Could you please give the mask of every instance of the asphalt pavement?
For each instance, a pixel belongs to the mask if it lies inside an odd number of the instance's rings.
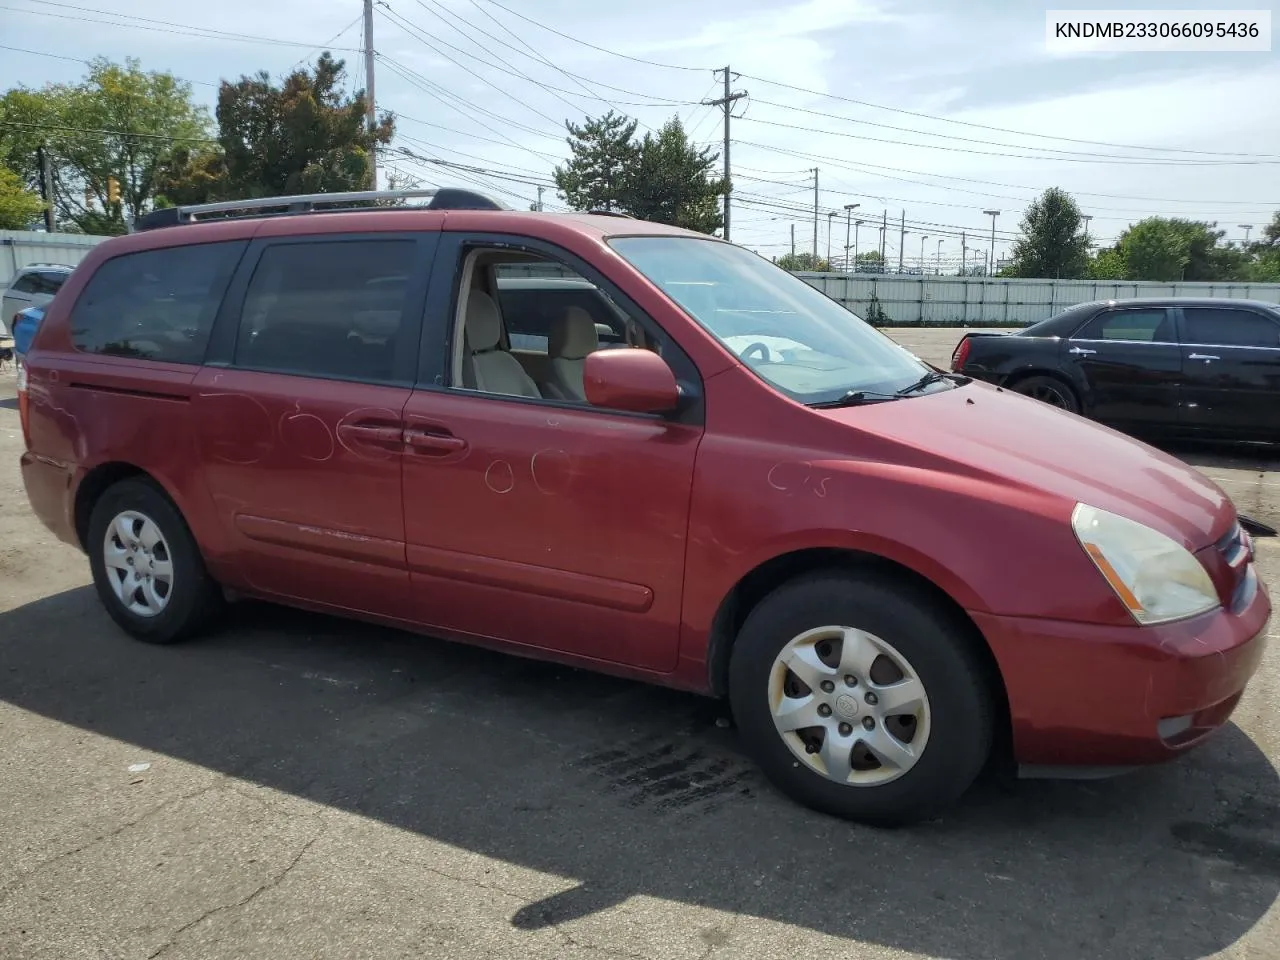
[[[82,555],[52,539],[29,513],[16,466],[20,443],[11,369],[0,373],[0,956],[8,960],[103,958],[645,958],[922,957],[960,960],[1280,958],[1280,669],[1273,649],[1224,732],[1178,763],[1100,782],[984,781],[954,812],[932,823],[893,832],[859,827],[809,812],[776,795],[744,757],[722,707],[711,700],[263,604],[242,604],[217,633],[186,645],[156,649],[127,639],[99,609]],[[1183,454],[1221,482],[1243,508],[1280,522],[1279,475],[1268,458],[1238,451],[1195,450]],[[959,334],[946,330],[900,334],[922,356],[944,359]],[[1280,540],[1262,540],[1259,563],[1269,584],[1280,576]]]

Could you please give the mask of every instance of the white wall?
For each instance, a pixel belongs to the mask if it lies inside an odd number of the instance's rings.
[[[86,256],[91,248],[107,237],[57,233],[51,234],[33,231],[0,231],[0,289],[5,288],[18,269],[29,264],[38,262],[57,263],[75,266]]]
[[[836,273],[798,273],[801,278],[859,315],[865,315],[873,294],[878,298],[880,307],[896,325],[935,321],[962,321],[975,325],[1005,322],[1034,323],[1075,304],[1094,300],[1177,296],[1230,297],[1280,302],[1280,284],[1206,283],[1170,283],[1073,280],[1034,280],[968,277],[871,275],[852,275]]]

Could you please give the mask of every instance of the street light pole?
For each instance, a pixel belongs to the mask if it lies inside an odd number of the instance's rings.
[[[833,218],[837,215],[835,211],[829,211],[827,215],[828,217],[828,233],[827,258],[828,270],[831,270],[831,251],[832,229],[832,224]]]
[[[941,275],[940,266],[940,255],[942,246],[944,241],[942,238],[937,241],[937,249],[935,259],[935,275]]]
[[[993,265],[994,264],[995,250],[996,217],[1000,215],[1001,211],[997,210],[983,210],[984,214],[992,217],[992,229],[990,245],[990,256],[988,262]]]
[[[924,254],[925,242],[929,239],[928,235],[921,235],[921,241],[920,266],[921,275],[925,275],[925,267]]]
[[[858,255],[859,227],[865,222],[861,219],[854,222],[854,236],[852,252],[853,252],[852,260],[853,264],[853,270],[856,271],[856,266]]]
[[[1254,225],[1252,224],[1239,224],[1238,226],[1245,230],[1245,236],[1244,245],[1248,246],[1250,233]]]
[[[844,209],[846,213],[846,233],[845,256],[845,271],[850,273],[849,252],[850,246],[849,242],[850,222],[853,210],[857,209],[861,204],[845,204]]]

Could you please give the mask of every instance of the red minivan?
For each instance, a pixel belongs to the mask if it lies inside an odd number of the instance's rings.
[[[136,233],[97,245],[52,303],[22,370],[23,479],[34,511],[54,533],[87,552],[100,601],[125,631],[152,643],[174,642],[206,627],[228,597],[254,596],[728,698],[744,743],[776,786],[810,807],[867,822],[897,824],[931,816],[963,794],[993,754],[1010,751],[1024,774],[1106,773],[1180,754],[1226,723],[1263,653],[1271,603],[1230,500],[1202,474],[1141,443],[1043,403],[931,367],[802,281],[749,251],[711,237],[619,216],[515,212],[466,190],[249,200],[158,212]],[[426,206],[352,207],[368,200],[427,195]]]

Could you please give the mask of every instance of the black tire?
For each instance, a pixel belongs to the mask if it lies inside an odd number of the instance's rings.
[[[736,640],[730,661],[730,702],[745,745],[770,781],[793,800],[822,812],[877,826],[899,826],[936,816],[963,795],[982,770],[991,751],[995,718],[995,698],[969,628],[928,594],[881,572],[858,574],[826,573],[799,578],[776,589],[752,610]],[[794,637],[825,625],[852,626],[883,639],[903,655],[925,688],[932,720],[927,742],[916,763],[897,778],[875,786],[838,783],[798,759],[776,728],[769,703],[770,677],[776,657]]]
[[[1073,388],[1057,378],[1049,376],[1031,376],[1014,383],[1010,388],[1014,391],[1071,413],[1079,414],[1081,407],[1079,399]]]
[[[116,623],[135,638],[152,644],[170,644],[191,637],[208,626],[223,605],[220,589],[209,577],[197,544],[180,512],[162,490],[148,479],[130,478],[114,484],[100,496],[91,513],[86,544],[95,587],[100,600]],[[154,615],[144,616],[131,611],[117,595],[109,578],[118,575],[106,564],[105,547],[108,529],[123,511],[133,511],[146,517],[159,528],[173,572],[164,607]]]

